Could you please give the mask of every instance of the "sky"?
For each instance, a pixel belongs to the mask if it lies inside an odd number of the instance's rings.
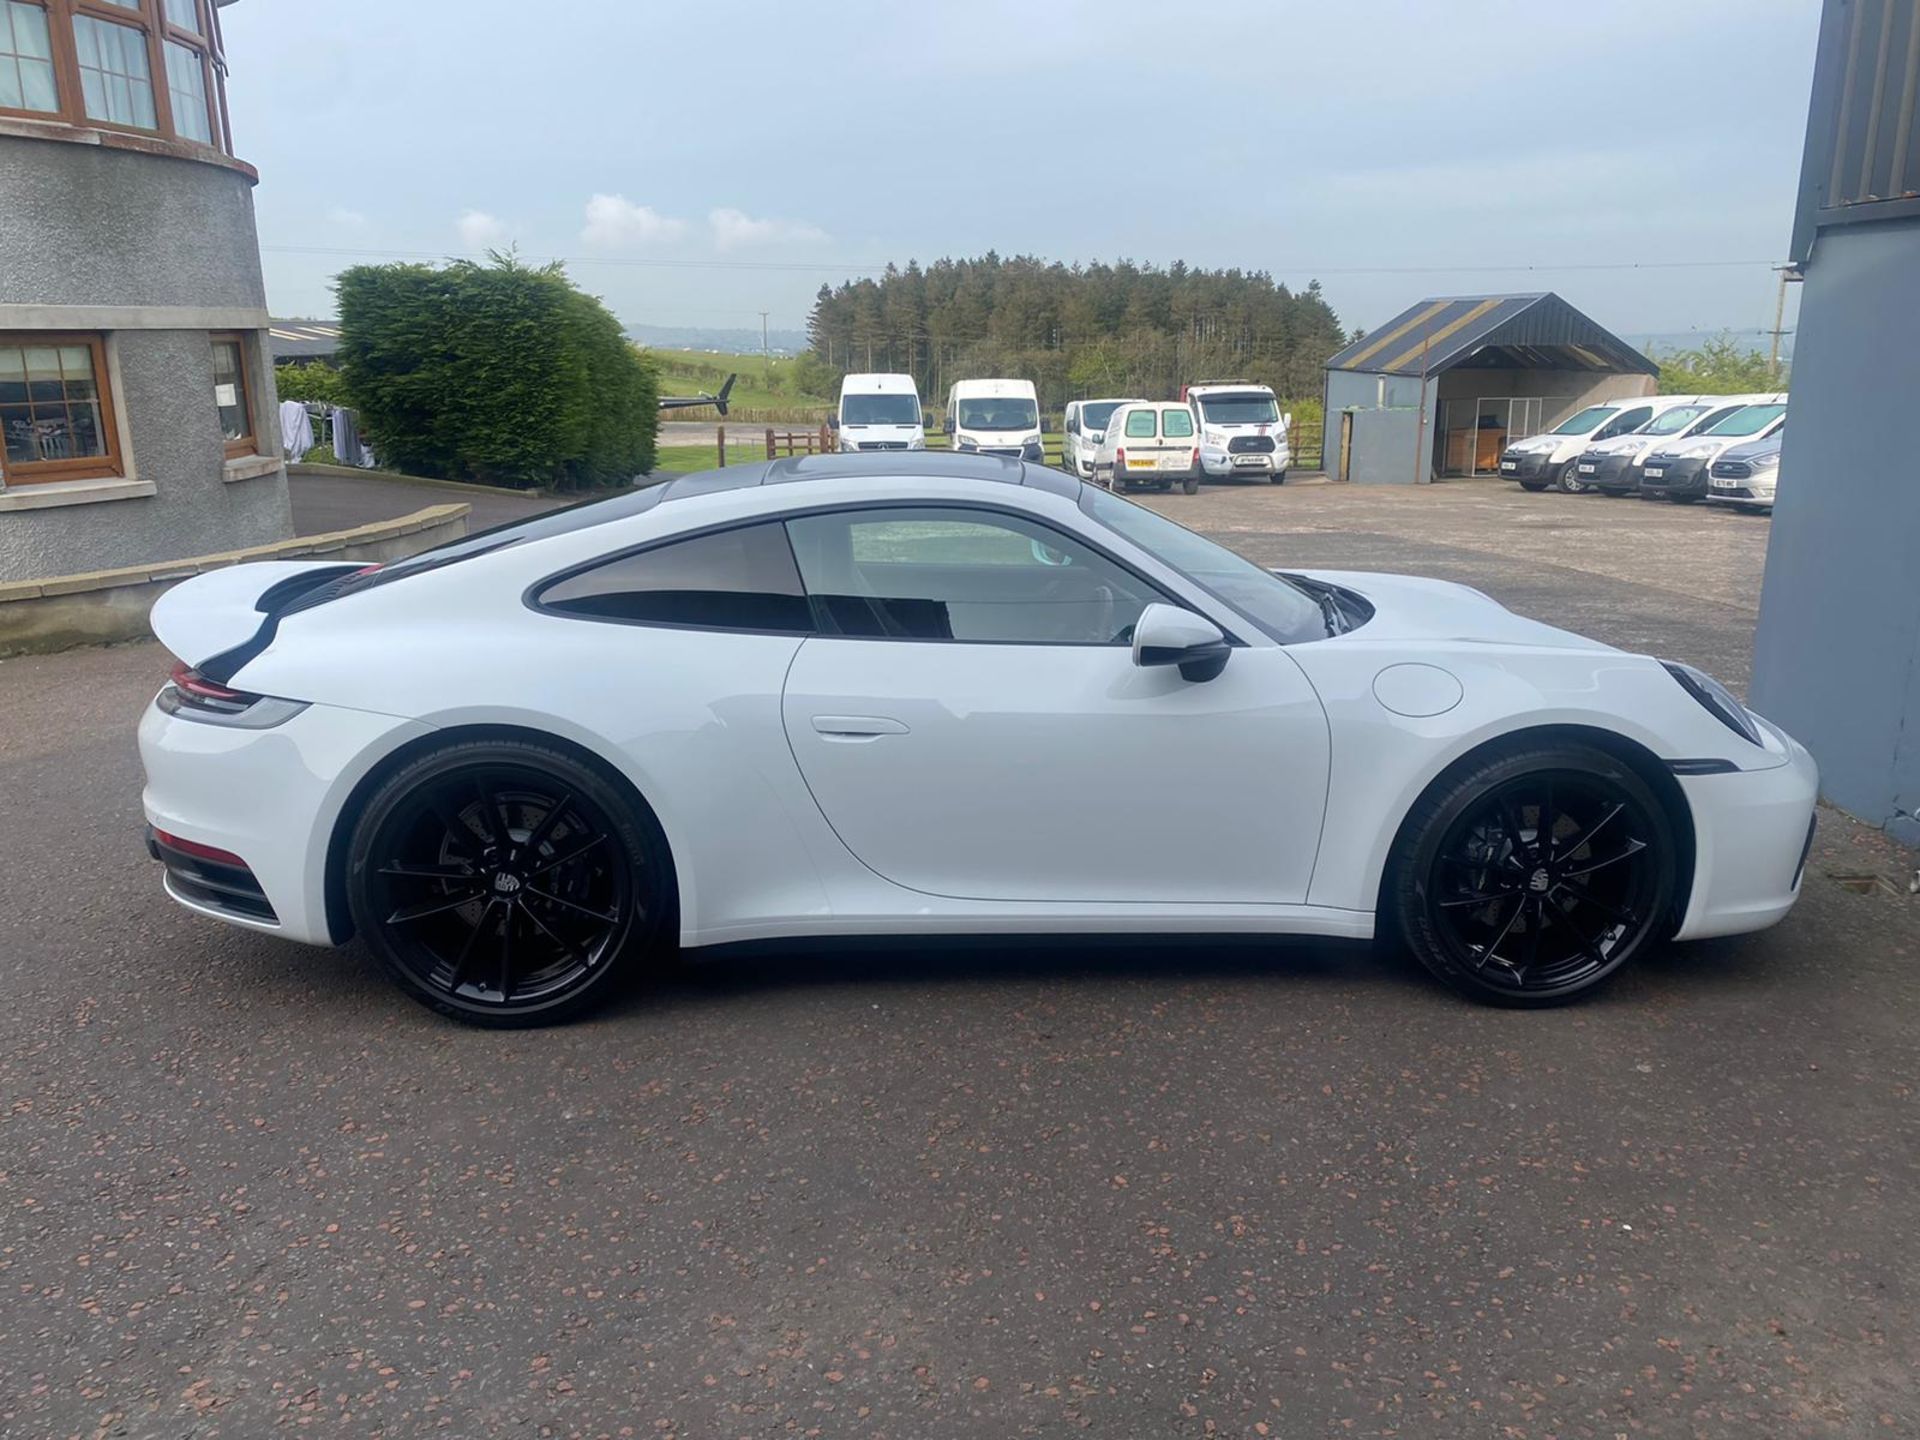
[[[566,258],[569,274],[632,326],[801,327],[817,288],[913,258],[1022,253],[1068,262],[1118,259],[1264,270],[1295,288],[1317,278],[1344,326],[1372,328],[1423,296],[1551,289],[1621,334],[1770,328],[1797,180],[1818,17],[1818,0],[1211,0],[1203,7],[1063,0],[809,0],[808,4],[645,0],[243,0],[223,11],[235,148],[262,173],[256,201],[270,307],[277,316],[331,315],[331,275],[359,261],[474,256],[511,244],[528,258]]]

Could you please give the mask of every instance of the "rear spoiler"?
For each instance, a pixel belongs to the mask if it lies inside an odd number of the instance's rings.
[[[306,561],[262,561],[231,566],[192,577],[166,591],[153,605],[148,622],[156,637],[172,654],[211,680],[224,684],[271,643],[280,617],[320,586],[367,568],[364,562]]]

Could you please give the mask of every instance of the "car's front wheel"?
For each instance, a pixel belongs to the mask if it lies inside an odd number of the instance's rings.
[[[1578,461],[1574,459],[1567,462],[1560,468],[1557,478],[1557,486],[1563,493],[1576,494],[1584,493],[1594,488],[1579,479],[1577,471]]]
[[[608,998],[663,938],[672,890],[665,842],[656,825],[598,771],[562,750],[516,739],[461,742],[415,757],[386,780],[365,805],[352,834],[346,865],[346,891],[356,930],[404,991],[432,1009],[469,1023],[500,1028],[544,1024],[572,1017]]]
[[[1541,1006],[1567,1002],[1593,991],[1642,950],[1667,938],[1678,878],[1678,846],[1662,802],[1629,766],[1605,751],[1571,742],[1492,753],[1423,797],[1402,829],[1385,898],[1391,919],[1419,960],[1440,979],[1477,1001],[1514,1006]]]

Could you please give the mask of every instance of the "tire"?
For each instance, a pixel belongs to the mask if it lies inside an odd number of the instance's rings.
[[[1581,494],[1594,488],[1577,479],[1577,466],[1578,462],[1577,457],[1563,465],[1557,473],[1555,485],[1562,493],[1573,494]]]
[[[1672,503],[1689,505],[1697,503],[1702,497],[1697,495],[1676,493],[1667,496]]]
[[[1287,471],[1283,469],[1275,472],[1271,472],[1269,478],[1270,483],[1276,485],[1284,485],[1287,477]]]
[[[1199,478],[1194,475],[1190,475],[1182,481],[1181,489],[1184,494],[1190,496],[1197,494],[1199,489]]]
[[[1110,484],[1111,491],[1116,494],[1124,494],[1129,492],[1131,488],[1131,481],[1127,479],[1116,470],[1111,477]]]
[[[571,1019],[610,1000],[668,942],[675,890],[670,855],[656,820],[600,772],[563,750],[531,741],[504,739],[460,742],[420,755],[402,766],[373,793],[355,823],[345,866],[346,893],[356,930],[404,993],[433,1010],[469,1024],[500,1029],[544,1025]]]
[[[1544,492],[1548,487],[1550,482],[1522,480],[1518,482],[1523,490],[1534,493]]]
[[[1570,741],[1492,750],[1464,761],[1425,794],[1407,817],[1390,860],[1382,915],[1430,972],[1463,995],[1483,1003],[1528,1008],[1562,1004],[1591,994],[1645,949],[1663,943],[1672,930],[1678,881],[1678,847],[1672,822],[1658,796],[1629,766],[1605,751]]]

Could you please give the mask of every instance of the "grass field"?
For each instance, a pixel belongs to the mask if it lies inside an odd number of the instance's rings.
[[[662,394],[716,393],[730,372],[738,375],[729,403],[743,410],[824,410],[832,405],[831,398],[808,394],[782,382],[796,365],[792,357],[768,359],[758,353],[738,354],[651,349],[647,352],[659,363]]]

